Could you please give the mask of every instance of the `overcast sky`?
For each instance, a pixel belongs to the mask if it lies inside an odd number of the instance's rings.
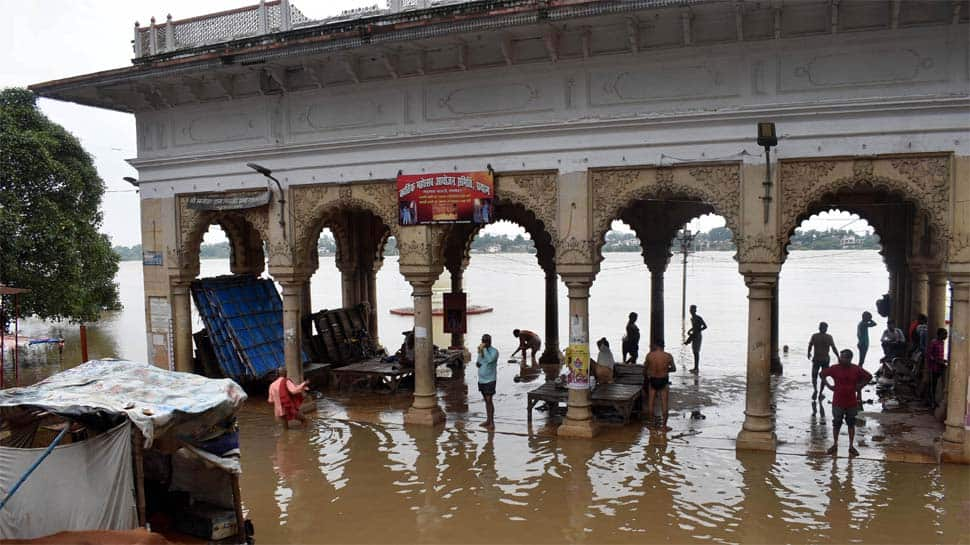
[[[146,26],[153,15],[161,22],[170,12],[175,20],[256,3],[248,0],[0,0],[0,70],[0,87],[21,86],[130,65],[132,54],[131,43],[134,21]],[[103,204],[104,218],[103,229],[117,245],[130,245],[140,243],[137,194],[122,178],[138,174],[125,160],[136,156],[135,123],[132,115],[56,101],[41,99],[40,108],[52,119],[77,136],[95,159],[96,166],[107,187]],[[349,0],[298,0],[293,3],[307,16],[315,19],[337,14],[345,9],[375,4],[375,1]],[[844,227],[861,230],[868,226],[861,220],[852,223],[853,216],[838,214],[812,221],[808,227],[823,229]],[[720,218],[704,217],[692,223],[691,229],[707,229],[725,223]],[[516,233],[521,230],[509,224],[498,224],[488,230],[501,233]],[[217,235],[205,237],[207,242],[222,238]]]

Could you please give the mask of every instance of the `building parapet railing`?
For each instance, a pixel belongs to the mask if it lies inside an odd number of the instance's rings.
[[[149,27],[142,27],[135,21],[133,46],[136,59],[240,39],[311,26],[436,7],[466,3],[470,0],[387,0],[387,8],[381,8],[376,5],[342,11],[340,15],[318,20],[309,19],[287,0],[260,0],[259,4],[186,19],[173,21],[170,14],[163,24],[157,24],[153,16]]]
[[[175,21],[169,14],[164,24],[156,24],[154,16],[149,27],[141,27],[136,21],[134,31],[134,57],[139,58],[232,40],[284,31],[314,23],[304,15],[287,0],[270,0],[251,6]]]

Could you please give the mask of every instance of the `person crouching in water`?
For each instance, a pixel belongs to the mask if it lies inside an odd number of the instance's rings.
[[[853,351],[846,349],[840,352],[837,365],[823,369],[820,374],[823,382],[823,387],[827,387],[834,392],[832,401],[833,423],[833,444],[826,452],[831,455],[837,455],[840,430],[843,420],[848,428],[850,457],[859,456],[858,452],[854,447],[856,417],[861,401],[861,390],[872,378],[871,374],[859,366],[852,364]],[[829,376],[834,380],[834,386],[828,382]]]
[[[606,337],[597,340],[598,353],[595,364],[594,372],[597,384],[608,384],[613,382],[615,360]]]
[[[306,422],[301,409],[307,387],[307,381],[297,385],[287,377],[287,371],[285,367],[280,367],[277,372],[278,378],[269,386],[268,395],[268,401],[274,405],[274,413],[276,421],[283,424],[284,429],[288,429],[288,423],[293,420],[298,420],[305,426]]]
[[[492,340],[490,334],[484,334],[478,347],[478,354],[476,364],[478,371],[478,387],[483,396],[486,407],[486,421],[480,425],[487,429],[494,429],[494,410],[493,397],[496,391],[498,351],[492,345]]]
[[[659,393],[662,409],[662,424],[664,432],[672,430],[667,426],[669,401],[669,373],[676,371],[676,369],[672,355],[664,351],[664,344],[662,340],[654,340],[651,344],[651,350],[646,357],[644,366],[646,397],[648,405],[647,412],[648,425],[654,423],[653,414],[656,395]]]

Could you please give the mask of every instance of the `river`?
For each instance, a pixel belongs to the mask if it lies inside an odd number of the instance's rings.
[[[695,542],[728,543],[970,543],[970,471],[967,467],[889,462],[875,442],[880,429],[875,415],[863,434],[862,457],[854,460],[817,455],[831,435],[824,412],[817,416],[809,399],[805,345],[820,320],[827,321],[839,347],[855,347],[855,326],[863,309],[875,313],[874,303],[886,290],[888,275],[876,251],[793,252],[783,269],[780,282],[780,343],[791,346],[784,377],[774,380],[779,454],[735,453],[731,441],[743,417],[747,292],[730,252],[698,252],[687,264],[687,303],[696,304],[707,323],[699,380],[677,374],[672,391],[671,435],[652,433],[637,424],[610,427],[595,440],[558,440],[545,414],[537,413],[532,427],[525,422],[525,393],[537,385],[513,382],[517,365],[500,366],[495,433],[478,428],[484,412],[472,365],[456,380],[441,380],[439,398],[449,423],[439,430],[404,428],[401,419],[410,395],[371,394],[353,390],[324,392],[308,429],[283,431],[276,427],[264,398],[253,397],[240,413],[244,502],[260,543],[515,543],[672,543]],[[469,318],[470,345],[484,332],[492,333],[503,363],[514,349],[513,327],[543,330],[543,275],[533,255],[475,254],[464,278],[470,303],[495,307],[494,312]],[[590,294],[590,338],[607,337],[617,351],[628,312],[637,311],[646,341],[649,311],[649,275],[638,254],[608,254]],[[125,309],[89,326],[90,357],[146,358],[140,263],[125,262],[117,274]],[[410,319],[389,314],[388,309],[410,305],[409,288],[397,271],[396,258],[387,258],[378,276],[381,339],[392,349],[398,346]],[[27,348],[21,380],[28,382],[79,361],[76,326],[26,323],[29,334],[61,334],[68,340],[62,356],[52,347]],[[311,285],[314,309],[339,306],[339,278],[333,258],[323,258]],[[679,336],[682,267],[675,257],[665,276],[667,338],[670,343]],[[227,260],[202,261],[202,275],[229,273]],[[560,287],[561,332],[565,332],[566,288]],[[676,345],[668,348],[683,366],[689,353]],[[695,407],[709,416],[704,422],[689,419]],[[689,392],[705,391],[702,401]]]

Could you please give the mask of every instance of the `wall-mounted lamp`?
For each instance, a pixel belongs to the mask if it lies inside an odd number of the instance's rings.
[[[762,198],[764,205],[764,223],[768,224],[770,216],[770,204],[772,200],[771,192],[772,188],[770,149],[778,144],[778,142],[775,130],[775,124],[771,122],[758,122],[758,131],[757,144],[765,148],[766,172],[765,182],[763,182],[764,194]]]
[[[139,186],[139,181],[136,179],[132,177],[126,176],[127,177],[123,177],[123,180],[127,182],[133,186],[137,189]]]
[[[286,238],[286,233],[284,215],[284,204],[285,202],[283,189],[280,183],[276,178],[272,176],[272,170],[255,163],[247,163],[246,166],[276,183],[280,196],[278,202],[280,207],[279,218],[279,224],[282,230],[284,241]]]

